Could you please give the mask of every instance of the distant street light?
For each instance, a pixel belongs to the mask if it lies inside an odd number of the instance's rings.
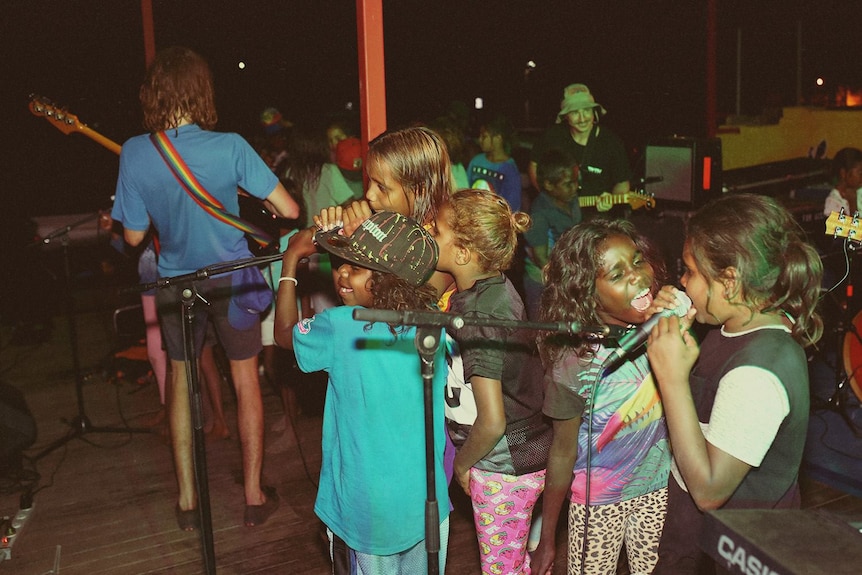
[[[530,117],[530,100],[529,79],[531,74],[536,68],[536,63],[532,60],[528,60],[524,70],[524,96],[525,100],[524,104],[525,114],[525,127],[529,129],[531,120]]]

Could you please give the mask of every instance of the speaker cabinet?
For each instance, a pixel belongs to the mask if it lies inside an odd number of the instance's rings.
[[[721,139],[701,139],[682,137],[673,137],[647,144],[645,154],[644,192],[655,197],[658,209],[696,209],[722,193],[722,178]]]

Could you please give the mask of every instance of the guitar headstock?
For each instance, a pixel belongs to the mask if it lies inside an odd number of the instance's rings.
[[[73,132],[81,130],[84,126],[75,115],[70,113],[65,109],[57,106],[50,101],[42,97],[33,95],[31,98],[28,106],[30,110],[34,115],[43,117],[63,133],[68,135]]]
[[[856,242],[862,242],[862,223],[860,223],[859,214],[857,213],[852,216],[845,214],[842,208],[841,213],[832,211],[826,222],[826,230],[825,234],[835,237],[844,237]]]
[[[649,194],[645,193],[630,192],[626,194],[626,199],[633,210],[637,210],[643,207],[649,210],[655,207],[655,199],[654,194],[650,193]]]

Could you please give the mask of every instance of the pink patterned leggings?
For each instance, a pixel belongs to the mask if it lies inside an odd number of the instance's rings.
[[[545,470],[516,476],[484,471],[472,467],[470,490],[483,574],[490,575],[526,575],[530,573],[526,546],[534,507],[545,486]]]

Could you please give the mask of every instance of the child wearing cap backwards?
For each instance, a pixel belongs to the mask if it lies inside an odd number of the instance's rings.
[[[354,321],[351,314],[359,307],[399,310],[430,310],[437,299],[435,290],[426,284],[437,262],[437,246],[431,236],[411,218],[392,212],[376,212],[349,236],[340,235],[337,230],[317,233],[317,244],[344,262],[337,268],[336,291],[346,305],[330,308],[299,322],[296,304],[296,271],[299,260],[315,252],[312,228],[293,235],[284,256],[277,303],[275,337],[280,346],[293,348],[300,368],[306,372],[324,370],[329,374],[323,421],[323,459],[315,511],[327,527],[334,573],[393,574],[426,573],[425,524],[426,479],[424,398],[420,359],[414,344],[416,327]],[[449,506],[443,463],[445,431],[442,425],[434,425],[434,474],[440,525],[440,574],[445,570]],[[433,408],[435,421],[443,422],[443,388],[447,371],[442,349],[435,358]]]
[[[552,439],[551,427],[542,414],[543,370],[531,335],[526,331],[508,328],[467,325],[451,332],[460,347],[464,378],[475,401],[475,419],[471,422],[446,421],[450,435],[457,448],[454,464],[454,479],[471,498],[480,551],[483,573],[520,574],[529,572],[526,546],[534,506],[543,489],[547,456]],[[451,298],[450,311],[467,318],[519,321],[526,319],[523,303],[514,287],[504,274],[514,254],[517,234],[529,227],[530,217],[522,212],[512,213],[505,200],[487,190],[459,190],[439,212],[434,225],[434,235],[441,251],[437,269],[454,275],[458,290]]]

